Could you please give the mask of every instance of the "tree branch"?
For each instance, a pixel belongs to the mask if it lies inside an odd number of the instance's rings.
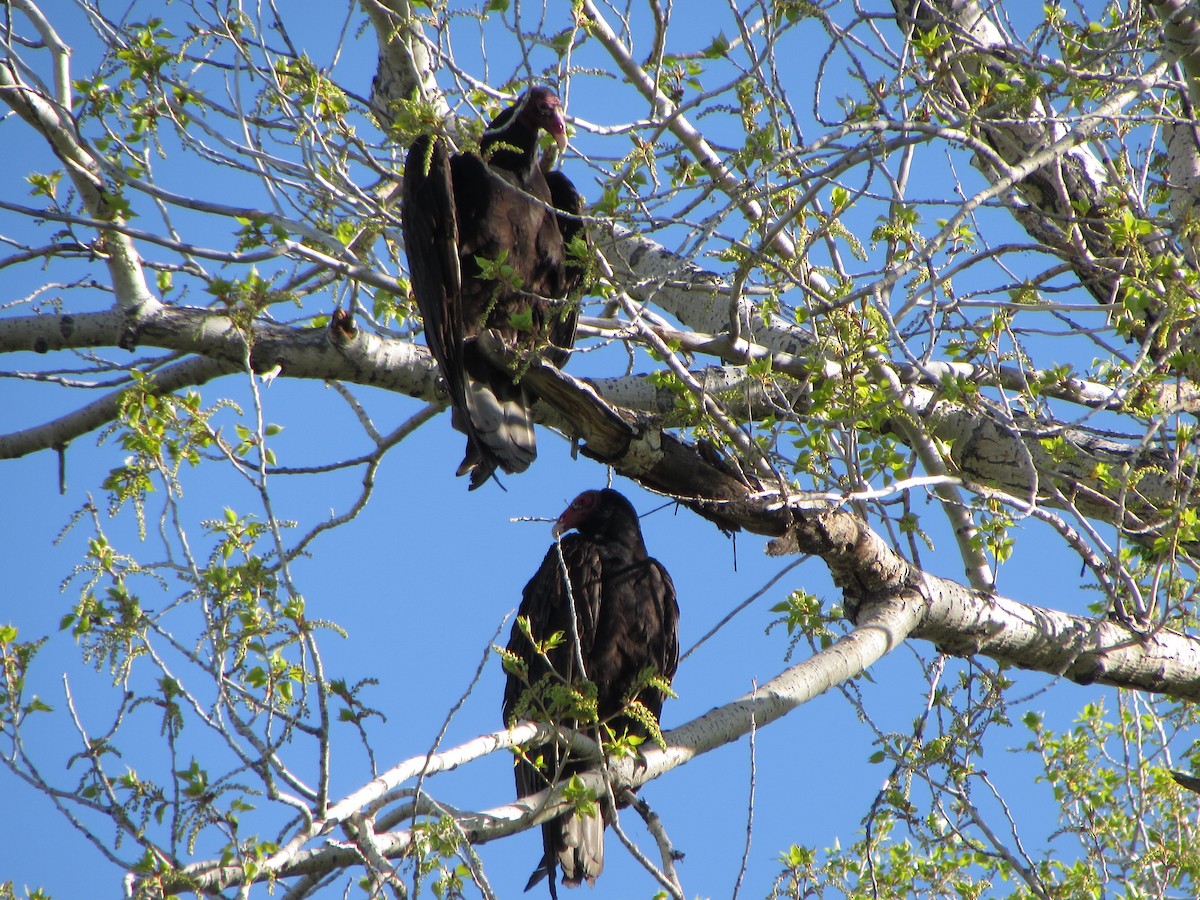
[[[920,604],[879,605],[865,616],[856,629],[825,650],[780,674],[757,690],[664,734],[666,749],[651,747],[639,759],[609,758],[606,763],[614,790],[643,785],[703,754],[738,739],[753,727],[763,728],[832,687],[860,673],[897,646],[916,623]],[[360,863],[357,849],[331,845],[313,850],[300,848],[405,780],[416,777],[423,770],[428,774],[447,770],[482,755],[519,744],[537,745],[554,738],[555,729],[526,722],[508,731],[484,735],[444,753],[408,760],[332,807],[328,818],[303,832],[260,866],[252,881],[330,872]],[[561,789],[548,789],[516,802],[477,813],[457,813],[455,819],[465,838],[473,845],[499,839],[551,820],[574,803],[561,797]],[[246,882],[242,867],[199,862],[183,869],[180,882],[168,886],[169,894],[193,890],[211,894]],[[406,855],[414,838],[409,829],[376,835],[371,845],[391,860]],[[580,775],[586,787],[603,793],[606,775],[598,768]]]

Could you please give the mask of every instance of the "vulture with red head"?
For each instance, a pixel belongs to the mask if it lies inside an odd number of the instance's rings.
[[[572,529],[578,532],[561,538],[560,549],[552,546],[524,590],[518,616],[528,620],[528,635],[520,622],[514,625],[506,650],[521,663],[510,665],[503,703],[505,722],[511,725],[517,718],[546,718],[547,696],[554,685],[589,683],[595,686],[599,735],[593,723],[564,719],[559,723],[583,731],[598,739],[626,734],[647,738],[647,727],[627,711],[633,699],[657,722],[665,695],[657,688],[644,685],[647,672],[670,682],[678,663],[678,606],[672,580],[661,564],[647,554],[636,512],[624,495],[610,489],[581,493],[560,516],[553,530],[556,537]],[[564,885],[592,884],[602,870],[604,817],[600,809],[588,816],[574,809],[543,825],[544,855],[525,890],[547,875],[552,899],[557,897],[554,869],[561,868]],[[558,746],[550,744],[529,752],[541,765],[522,759],[515,765],[518,796],[527,797],[596,765],[596,760],[569,760]],[[545,642],[558,632],[563,638],[538,654],[531,641]],[[578,653],[573,645],[572,632],[578,633]],[[575,628],[570,620],[573,600]]]
[[[469,474],[471,490],[486,482],[498,468],[510,474],[524,471],[536,456],[530,397],[516,373],[491,365],[475,342],[482,330],[495,329],[510,347],[540,348],[554,365],[562,367],[573,343],[578,311],[569,298],[581,282],[581,263],[569,258],[568,247],[582,229],[583,201],[568,178],[559,171],[546,171],[538,149],[538,135],[543,130],[565,149],[565,127],[559,98],[546,87],[534,87],[498,115],[483,133],[479,153],[451,153],[445,138],[425,135],[411,145],[404,168],[403,211],[404,238],[412,286],[423,321],[427,344],[438,363],[449,392],[453,426],[467,435],[467,451],[457,475]]]

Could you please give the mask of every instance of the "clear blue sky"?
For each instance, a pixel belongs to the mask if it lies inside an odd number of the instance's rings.
[[[381,768],[426,750],[467,685],[500,626],[550,544],[549,525],[510,521],[521,516],[555,517],[579,490],[605,485],[607,472],[592,461],[571,459],[567,443],[540,430],[539,458],[533,471],[470,494],[453,475],[464,443],[442,415],[393,450],[380,471],[373,501],[354,523],[321,537],[293,572],[311,618],[336,620],[349,634],[321,638],[327,671],[350,680],[377,678],[365,699],[388,716],[370,729]],[[3,463],[6,484],[0,621],[18,625],[23,639],[50,636],[30,682],[56,712],[31,728],[27,747],[50,780],[70,788],[81,769],[67,767],[80,739],[64,713],[66,678],[85,727],[95,736],[109,726],[116,699],[109,675],[81,665],[76,645],[57,623],[78,597],[78,583],[58,590],[83,554],[90,527],[86,520],[55,544],[67,520],[93,495],[112,541],[140,559],[162,559],[154,518],[148,542],[138,545],[130,514],[109,520],[100,482],[124,455],[110,440],[98,448],[93,434],[75,441],[67,455],[67,492],[57,494],[57,460],[48,454]],[[851,844],[886,772],[866,761],[877,747],[849,704],[833,692],[757,734],[755,831],[743,897],[763,897],[778,869],[773,860],[788,844]],[[679,869],[687,895],[727,897],[736,877],[745,839],[750,753],[745,739],[679,769],[643,790],[685,858]],[[685,649],[789,562],[765,558],[762,538],[742,534],[735,545],[693,514],[667,506],[644,519],[647,545],[674,575],[682,608],[681,645]],[[682,665],[676,683],[679,699],[666,704],[664,725],[678,725],[769,680],[784,668],[785,633],[764,634],[772,606],[797,587],[839,601],[820,562],[803,564]],[[57,898],[117,895],[122,874],[74,832],[43,798],[0,769],[0,793],[7,811],[0,819],[0,882],[43,887]],[[365,451],[367,443],[347,406],[322,383],[282,379],[262,392],[267,420],[286,426],[273,445],[282,466],[320,465]],[[1091,597],[1079,591],[1077,562],[1060,571],[1051,543],[1022,528],[1016,556],[1001,573],[1003,592],[1026,603],[1054,600],[1077,612]],[[924,707],[927,684],[913,653],[904,647],[879,664],[860,689],[878,726],[905,732]],[[353,501],[362,470],[337,475],[273,480],[276,514],[307,528]],[[183,520],[198,549],[205,545],[199,521],[220,517],[225,507],[259,513],[254,497],[216,464],[186,474]],[[499,755],[433,782],[440,800],[483,809],[506,802],[514,792],[508,758]],[[1028,739],[1019,728],[995,737],[988,772],[1013,792],[1008,798],[1043,828],[1054,811],[1044,788],[1031,784],[1026,758],[998,752]],[[32,425],[79,402],[46,385],[0,380],[3,431]],[[541,852],[536,831],[479,849],[499,897],[515,897]],[[494,657],[444,738],[447,746],[500,726],[501,669]],[[26,173],[51,167],[25,125],[11,116],[0,125],[0,140],[17,150],[0,178],[2,196],[27,203]],[[640,113],[613,102],[611,82],[581,76],[573,82],[571,112],[598,125],[618,124]],[[607,871],[588,898],[651,896],[656,887],[609,835]],[[143,708],[130,724],[145,740],[112,766],[162,774],[162,742],[154,712]],[[367,762],[348,727],[339,726],[334,783],[338,797],[370,779]],[[391,430],[421,407],[415,400],[369,388],[353,388],[381,431]],[[338,63],[337,78],[365,96],[374,62],[374,37],[369,33]],[[1053,708],[1060,718],[1107,691],[1064,685],[1031,701],[1029,709]],[[677,4],[671,49],[698,49],[726,22],[687,21]],[[297,15],[288,24],[319,65],[326,65],[332,33]],[[934,531],[938,547],[924,561],[938,575],[962,577],[950,536]],[[209,176],[194,160],[157,163],[182,193]],[[230,395],[250,409],[246,379],[235,375],[201,388],[206,404]],[[75,77],[86,75],[95,56],[76,18],[62,32],[75,46]],[[454,44],[462,65],[472,65],[471,26],[459,19]],[[645,514],[664,502],[619,479],[616,483]],[[587,138],[590,152],[614,156],[626,151],[623,137]],[[564,165],[586,194],[596,187],[569,155]],[[32,281],[8,281],[0,303],[30,291]],[[6,361],[5,368],[36,369],[43,362],[31,354]],[[163,603],[181,589],[173,583],[164,596],[145,583],[146,603]],[[264,202],[212,188],[216,200],[233,203]],[[514,50],[490,36],[489,51],[498,60]],[[22,223],[0,213],[0,233],[16,233]],[[1021,676],[1032,692],[1049,680],[1040,676]],[[797,109],[808,121],[807,95],[797,92]],[[220,231],[197,238],[224,245],[229,239]],[[621,819],[634,835],[644,834],[631,814]],[[215,849],[202,840],[195,858],[208,858]],[[108,296],[97,294],[87,308],[103,308]],[[184,741],[202,733],[189,724]],[[819,29],[808,38],[824,47]]]

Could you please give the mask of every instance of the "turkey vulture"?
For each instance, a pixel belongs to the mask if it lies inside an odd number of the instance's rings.
[[[509,347],[547,345],[545,355],[561,369],[573,342],[578,313],[567,298],[582,282],[582,264],[568,259],[568,246],[582,230],[583,199],[562,172],[546,170],[538,150],[538,133],[544,129],[564,149],[567,138],[559,98],[547,87],[534,87],[496,117],[484,132],[478,153],[450,153],[445,138],[427,135],[416,138],[408,153],[404,169],[403,212],[404,237],[412,286],[423,321],[428,346],[437,361],[450,394],[453,426],[467,435],[467,451],[457,474],[471,473],[471,490],[486,482],[498,467],[509,474],[525,471],[536,455],[530,397],[518,382],[519,375],[488,363],[475,341],[483,329],[496,329]]]
[[[608,489],[582,492],[559,517],[553,532],[556,537],[573,528],[578,532],[561,539],[562,562],[553,546],[524,590],[518,616],[528,619],[528,636],[519,620],[513,628],[506,651],[524,664],[511,665],[502,705],[506,724],[518,718],[546,718],[548,687],[565,682],[577,685],[585,679],[595,685],[597,717],[617,737],[627,732],[645,739],[648,729],[632,715],[624,714],[633,692],[643,685],[646,670],[670,682],[678,663],[677,627],[679,614],[673,581],[659,562],[647,555],[635,509],[621,493]],[[561,865],[564,885],[592,884],[603,868],[603,818],[599,811],[588,816],[573,810],[543,825],[544,855],[525,890],[548,874],[551,897],[557,897],[553,870]],[[594,765],[595,761],[566,761],[554,744],[535,751],[543,757],[541,769],[527,760],[518,761],[515,772],[518,795],[525,798]],[[662,691],[646,686],[636,698],[657,722],[664,698]],[[578,670],[572,635],[569,601],[573,596],[582,672]],[[539,655],[529,640],[546,641],[559,632],[564,638]],[[598,738],[595,728],[568,718],[561,723],[578,727]],[[569,578],[569,588],[563,577],[563,563]]]

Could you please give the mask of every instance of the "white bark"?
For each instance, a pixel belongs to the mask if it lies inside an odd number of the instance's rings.
[[[901,602],[873,608],[854,631],[825,650],[790,668],[756,690],[664,734],[666,748],[649,747],[639,759],[608,759],[606,766],[581,776],[586,786],[603,795],[606,779],[615,790],[643,785],[703,754],[740,738],[754,727],[763,728],[834,686],[861,673],[887,653],[899,646],[920,618],[920,602]],[[510,730],[481,736],[448,751],[403,762],[332,806],[324,819],[313,821],[264,862],[254,881],[327,873],[361,862],[356,849],[331,844],[321,848],[307,845],[354,819],[370,824],[380,813],[380,801],[406,781],[447,771],[489,753],[523,743],[535,746],[552,736],[549,728],[525,722]],[[570,805],[554,790],[547,790],[514,803],[474,813],[451,811],[460,829],[471,844],[480,844],[523,831],[555,817]],[[185,874],[205,891],[222,890],[245,882],[241,867],[198,863],[185,868]],[[375,835],[372,843],[384,857],[401,857],[411,848],[412,832],[404,829]],[[431,800],[421,811],[450,811]],[[192,889],[181,884],[175,890]]]
[[[1050,610],[1027,607],[1002,598],[983,598],[945,580],[925,578],[925,587],[863,609],[856,628],[829,648],[788,669],[754,691],[664,733],[665,748],[649,747],[639,759],[608,760],[605,767],[581,776],[586,786],[603,795],[606,782],[615,790],[640,786],[776,720],[840,683],[856,677],[911,635],[939,642],[945,652],[984,652],[999,659],[1085,683],[1131,678],[1186,687],[1185,697],[1200,700],[1200,642],[1167,632],[1141,637],[1114,623],[1089,621]],[[382,817],[391,792],[410,781],[448,771],[491,753],[519,744],[535,746],[553,736],[550,729],[527,722],[512,729],[482,736],[441,753],[406,760],[329,808],[325,817],[306,826],[264,863],[254,880],[319,875],[359,863],[357,851],[338,844],[315,846],[321,837],[354,820],[369,825]],[[515,803],[478,812],[452,811],[430,798],[424,805],[408,796],[393,798],[416,803],[415,812],[451,813],[465,837],[474,845],[498,839],[537,826],[569,807],[556,790],[547,790]],[[197,863],[184,870],[206,890],[219,890],[243,883],[244,873],[239,867]],[[400,858],[411,848],[412,832],[404,829],[373,834],[373,844],[385,858]]]
[[[746,472],[680,442],[668,429],[683,422],[672,394],[635,375],[579,383],[564,375],[557,387],[592,420],[543,403],[539,418],[580,435],[598,456],[603,438],[616,468],[724,523],[783,537],[778,551],[814,553],[827,564],[857,625],[850,635],[754,691],[668,733],[666,750],[650,749],[638,764],[620,760],[586,777],[593,787],[641,784],[781,717],[826,690],[860,673],[907,638],[926,640],[945,653],[983,656],[1085,683],[1100,682],[1200,701],[1200,642],[1162,627],[1141,632],[1106,618],[1088,619],[975,590],[912,568],[860,516],[841,511],[870,491],[804,496],[747,463]],[[285,327],[258,317],[247,332],[223,312],[163,304],[150,292],[137,250],[139,235],[113,215],[104,177],[114,178],[75,129],[70,107],[69,51],[28,0],[13,5],[33,20],[55,62],[54,88],[42,89],[11,59],[0,64],[0,96],[29,124],[66,167],[87,213],[68,224],[93,230],[117,301],[104,313],[0,318],[0,352],[151,347],[186,358],[147,364],[158,390],[170,391],[244,369],[247,360],[258,373],[371,385],[431,401],[442,400],[435,367],[424,348],[339,321],[324,330]],[[1037,420],[990,402],[958,403],[943,399],[942,381],[961,378],[1023,395],[1040,373],[1016,365],[1006,368],[919,359],[896,352],[899,359],[874,358],[872,375],[887,380],[897,419],[877,426],[919,445],[927,478],[900,479],[892,490],[932,485],[951,506],[968,490],[1029,510],[1053,505],[1154,539],[1162,518],[1195,502],[1192,485],[1149,440],[1121,442],[1065,425],[1042,408]],[[628,319],[586,322],[598,335],[628,329],[669,357],[669,364],[744,451],[751,445],[735,419],[781,412],[800,422],[813,381],[846,378],[846,361],[826,338],[781,318],[755,316],[757,295],[734,278],[708,271],[632,231],[597,223],[594,235]],[[1110,176],[1086,142],[1104,118],[1120,113],[1166,70],[1163,61],[1068,128],[1042,103],[1027,120],[986,121],[961,135],[992,184],[966,201],[920,252],[865,279],[843,303],[872,301],[932,263],[962,223],[986,202],[1003,198],[1032,235],[1069,259],[1098,300],[1117,295],[1110,241],[1071,210],[1103,203]],[[419,796],[401,795],[405,786],[526,740],[545,740],[549,730],[525,724],[435,755],[411,758],[324,810],[295,801],[311,817],[260,868],[257,879],[322,874],[408,851],[413,836],[408,830],[374,832],[395,801],[417,817],[447,812],[423,787]],[[362,248],[271,212],[262,221],[288,226],[303,242],[280,239],[263,256],[303,261],[325,276],[402,295],[404,286],[367,255],[376,227],[395,239],[394,183],[384,177],[375,196],[324,185],[334,209],[364,214]],[[703,134],[638,63],[594,3],[584,0],[596,36],[670,131],[780,256],[795,260],[796,248]],[[417,96],[449,112],[433,76],[439,62],[404,0],[360,0],[380,38],[379,76],[373,89],[374,112],[385,119],[389,104]],[[1008,49],[1006,39],[978,3],[939,4],[956,27],[945,60],[948,106],[961,99],[978,68],[962,47],[996,53]],[[62,417],[0,438],[0,459],[56,447],[115,418],[119,392]],[[565,807],[560,797],[548,793],[486,812],[450,812],[469,841],[484,842],[534,826]],[[1086,408],[1120,411],[1128,388],[1066,379],[1035,394]],[[974,584],[991,583],[982,551],[972,548],[971,515],[958,507],[950,512]],[[1185,128],[1172,131],[1173,178],[1187,191],[1196,181],[1196,155]],[[123,183],[165,205],[198,209],[227,218],[247,211],[194,203],[131,177]],[[205,862],[187,869],[207,890],[239,885],[244,870]],[[1118,498],[1097,473],[1101,466],[1123,471],[1128,496]],[[825,297],[798,260],[794,290]],[[744,363],[770,359],[775,382],[751,375]],[[1072,452],[1056,459],[1041,443],[1048,436],[1065,440]],[[319,845],[336,828],[352,835],[355,846]],[[861,125],[865,142],[893,125],[883,121]],[[1195,47],[1184,34],[1174,52],[1183,60]],[[681,331],[662,325],[654,308],[679,320]],[[721,365],[692,366],[686,353],[712,358]],[[163,239],[184,259],[196,248]],[[664,468],[680,477],[667,490]]]

